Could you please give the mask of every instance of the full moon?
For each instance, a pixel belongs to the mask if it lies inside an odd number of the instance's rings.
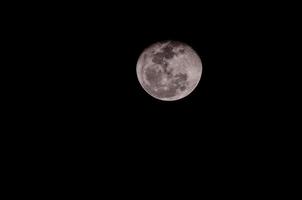
[[[141,54],[137,62],[136,70],[138,79],[141,86],[148,94],[157,99],[165,101],[175,101],[183,98],[190,94],[197,86],[200,80],[202,72],[202,65],[201,60],[195,51],[191,47],[184,43],[176,41],[166,41],[153,44],[144,50]]]

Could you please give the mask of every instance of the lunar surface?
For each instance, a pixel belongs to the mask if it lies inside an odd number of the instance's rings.
[[[202,72],[202,64],[200,59],[196,52],[189,46],[187,44],[175,41],[165,41],[156,43],[150,46],[143,51],[138,60],[136,70],[138,79],[141,85],[146,92],[153,97],[165,101],[172,101],[182,99],[191,93],[197,86],[200,80]]]

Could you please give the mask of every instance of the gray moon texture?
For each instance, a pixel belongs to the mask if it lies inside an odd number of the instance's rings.
[[[201,79],[202,71],[202,63],[200,58],[196,52],[188,45],[184,43],[176,41],[164,41],[162,42],[158,42],[147,47],[141,54],[137,62],[136,70],[138,79],[141,86],[148,94],[157,99],[165,101],[173,101],[181,99],[189,95],[196,87]]]

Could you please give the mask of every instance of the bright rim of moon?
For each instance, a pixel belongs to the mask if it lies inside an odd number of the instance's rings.
[[[191,93],[197,86],[200,80],[202,72],[202,65],[201,60],[195,51],[191,47],[184,43],[176,41],[166,41],[164,42],[158,42],[150,46],[143,51],[138,60],[136,70],[138,79],[142,87],[148,94],[157,99],[167,101],[172,101],[182,99]]]

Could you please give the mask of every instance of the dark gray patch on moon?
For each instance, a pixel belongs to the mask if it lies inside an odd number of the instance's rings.
[[[163,52],[159,52],[159,53],[154,54],[152,60],[152,62],[156,64],[160,64],[161,65],[163,61],[163,57],[164,57],[162,53]]]
[[[157,63],[155,64],[163,65],[164,63],[164,59],[167,59],[168,60],[173,58],[175,54],[173,51],[173,47],[170,45],[166,45],[168,46],[163,47],[160,52],[154,54],[153,57],[152,62]]]
[[[185,49],[181,48],[183,49],[179,49],[179,53],[182,54],[186,53],[185,52]]]
[[[174,57],[173,56],[176,54],[173,52],[173,47],[172,47],[168,45],[166,46],[162,49],[163,51],[163,55],[166,59],[170,59]]]
[[[179,73],[174,76],[174,80],[171,82],[176,85],[176,89],[178,89],[178,88],[182,91],[184,91],[186,88],[186,86],[185,86],[187,82],[188,76],[188,75],[183,73]]]
[[[187,80],[188,76],[188,75],[183,73],[179,73],[174,76],[175,77],[177,82],[185,82]]]
[[[160,72],[157,72],[155,68],[149,67],[148,67],[145,72],[146,77],[147,81],[151,84],[150,85],[154,87],[154,86],[158,86],[158,82],[159,83],[161,79],[161,75],[162,76]]]

